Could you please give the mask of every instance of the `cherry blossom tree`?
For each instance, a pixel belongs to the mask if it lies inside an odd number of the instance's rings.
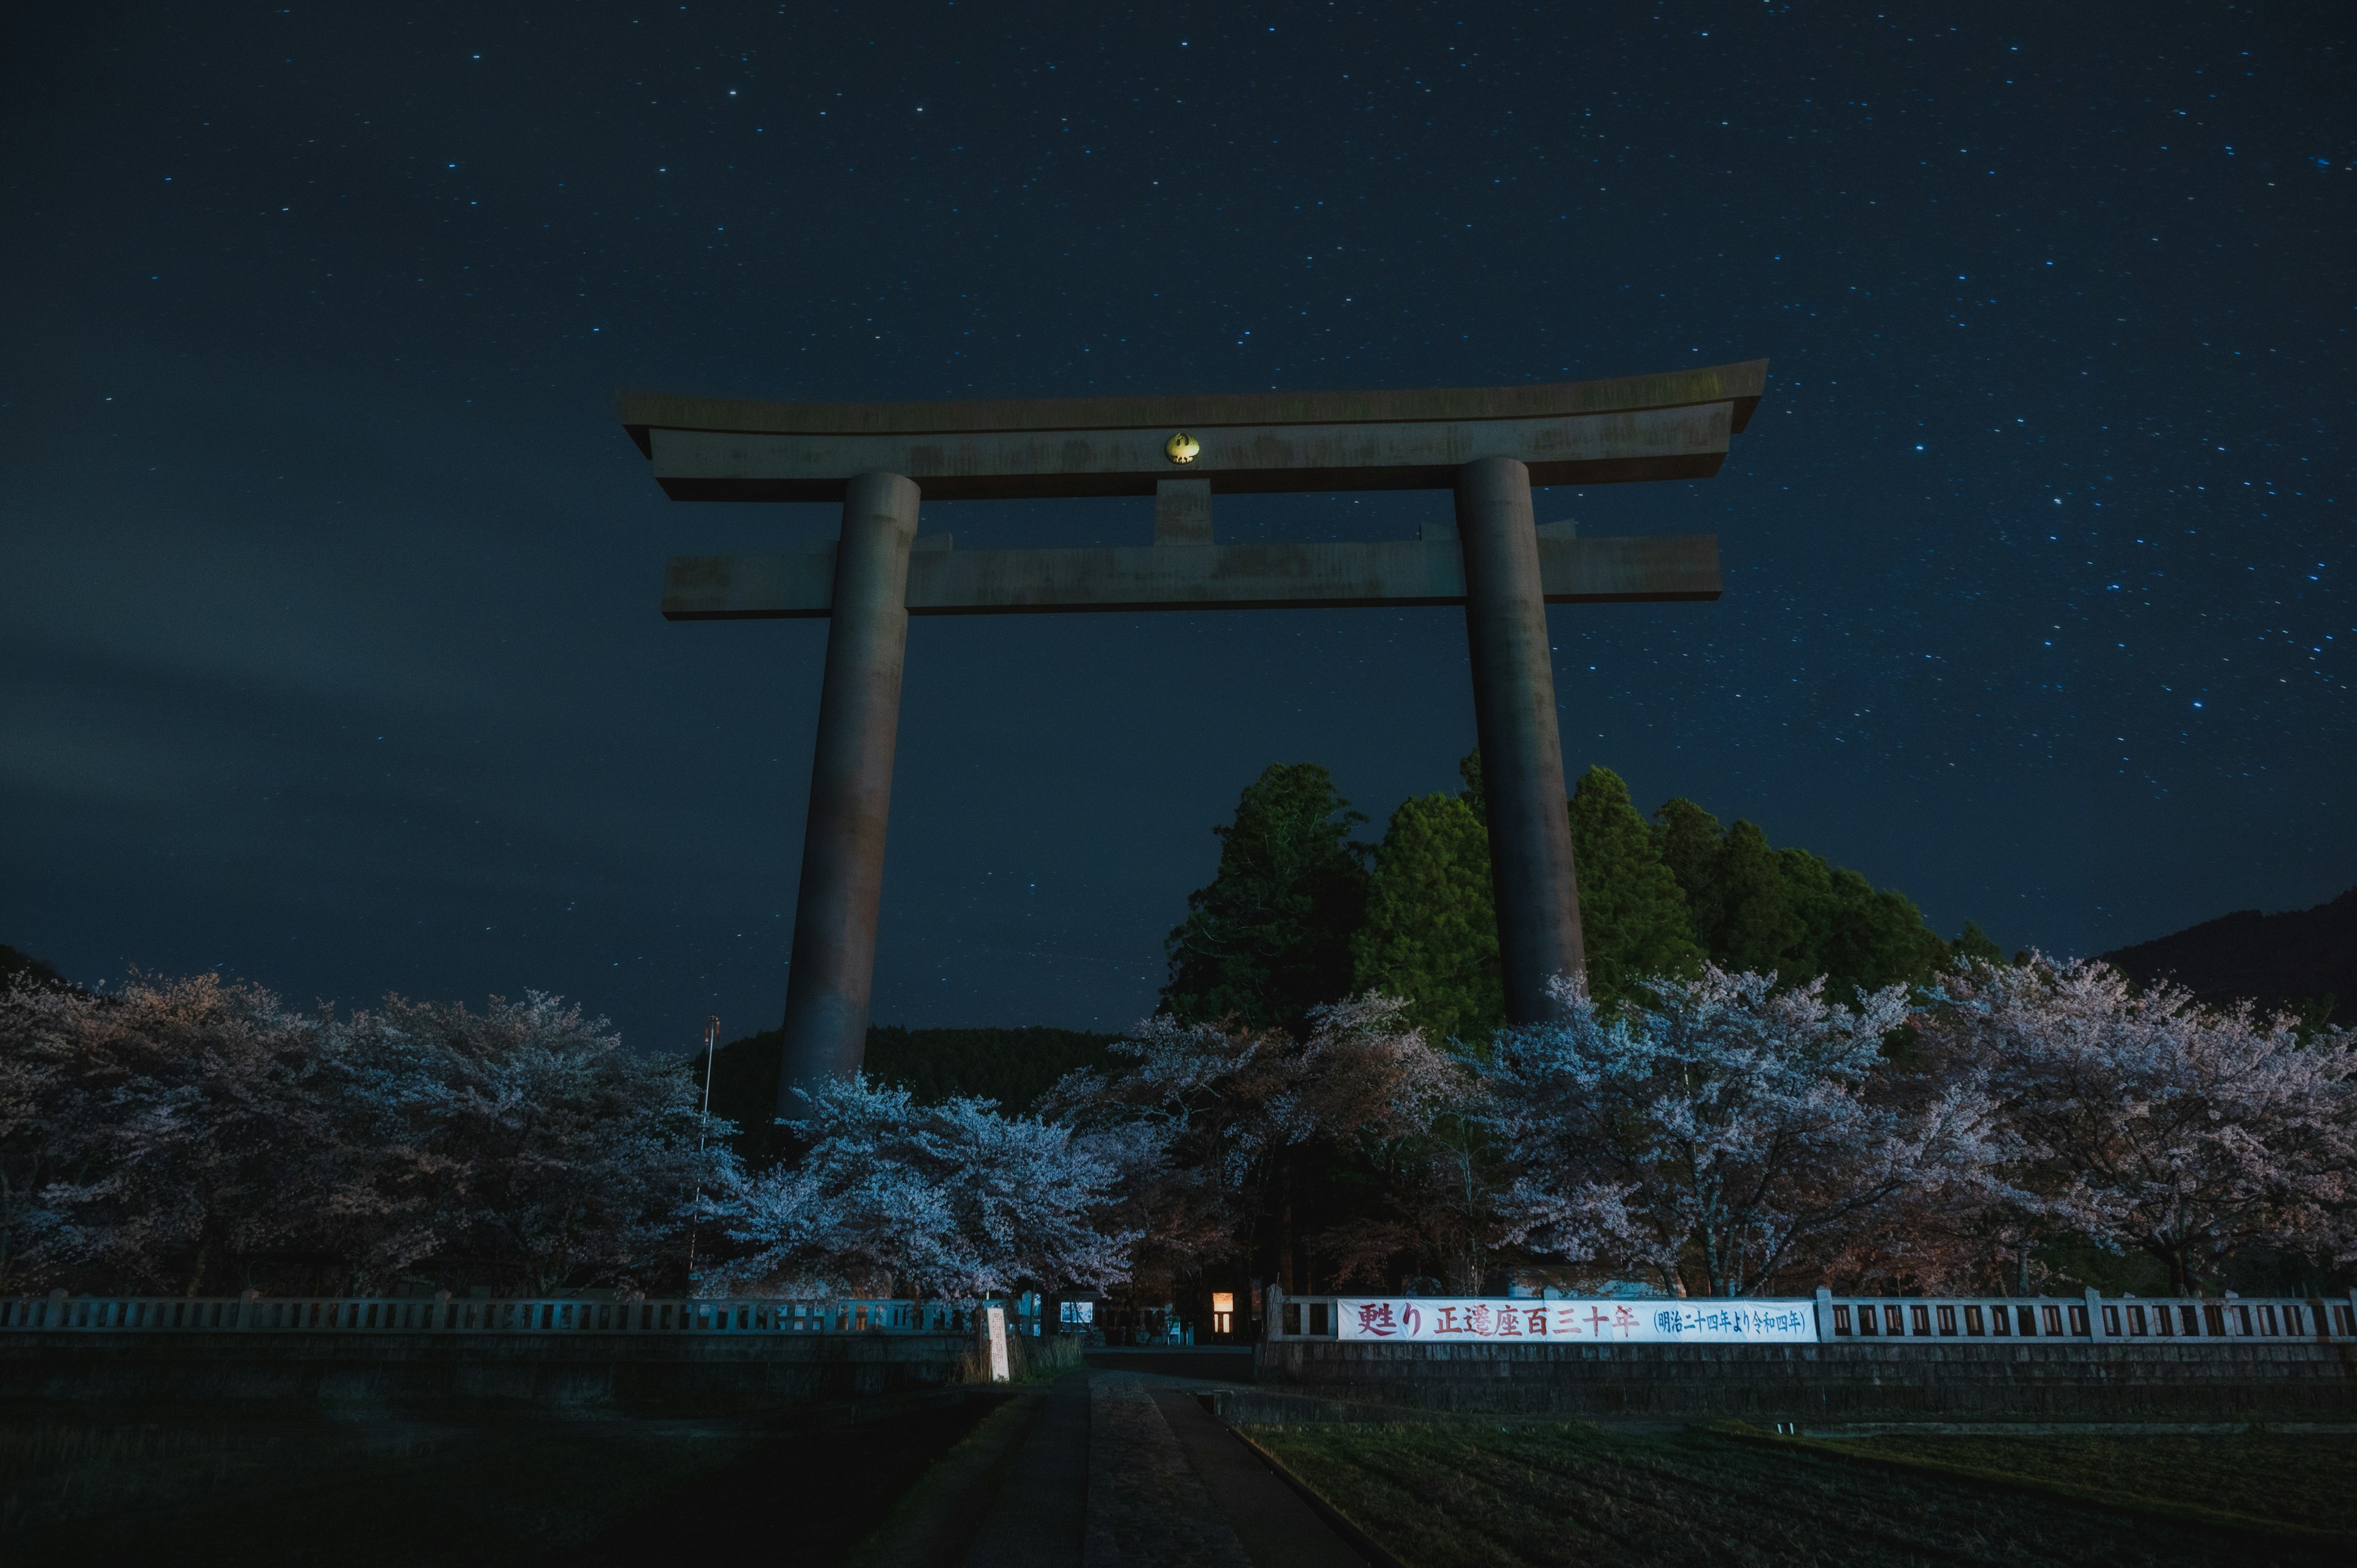
[[[1944,980],[1927,1031],[1953,1070],[1978,1071],[2021,1142],[2017,1176],[2051,1221],[2114,1249],[2138,1248],[2168,1267],[2173,1290],[2190,1294],[2238,1251],[2255,1245],[2351,1257],[2357,1235],[2357,1033],[2329,1028],[2302,1042],[2293,1017],[2259,1017],[2247,1004],[2212,1010],[2172,983],[2138,990],[2121,973],[2097,961],[2055,962],[2041,956],[2019,966],[1981,966]]]
[[[550,996],[493,1002],[484,1012],[393,1000],[351,1018],[294,1012],[261,988],[201,975],[174,982],[134,981],[107,993],[17,986],[0,997],[0,1287],[205,1292],[264,1285],[315,1289],[324,1270],[334,1288],[384,1289],[407,1270],[463,1271],[476,1279],[529,1291],[681,1278],[694,1194],[734,1179],[735,1155],[696,1108],[693,1078],[679,1062],[630,1057],[608,1027]]]
[[[1459,1114],[1437,1115],[1429,1132],[1385,1143],[1367,1153],[1376,1178],[1361,1204],[1310,1239],[1311,1251],[1323,1265],[1318,1283],[1328,1287],[1389,1287],[1401,1276],[1438,1280],[1446,1290],[1461,1294],[1480,1294],[1488,1262],[1499,1228],[1484,1138]]]
[[[1160,1279],[1222,1255],[1239,1255],[1263,1238],[1273,1245],[1281,1275],[1290,1273],[1296,1240],[1289,1195],[1297,1165],[1329,1158],[1340,1145],[1390,1144],[1423,1133],[1467,1087],[1465,1073],[1407,1021],[1405,1002],[1372,995],[1312,1009],[1305,1036],[1234,1025],[1187,1024],[1165,1015],[1146,1019],[1111,1049],[1131,1062],[1124,1070],[1070,1074],[1041,1103],[1090,1127],[1141,1126],[1151,1129],[1168,1155],[1134,1179],[1127,1196],[1135,1228],[1150,1239],[1144,1264]]]
[[[193,1294],[250,1283],[252,1260],[274,1251],[318,1246],[352,1171],[332,1104],[327,1065],[332,1053],[320,1020],[291,1012],[263,989],[204,974],[174,982],[135,978],[113,994],[18,985],[0,1000],[0,1216],[7,1230],[5,1267],[12,1283],[70,1283]]]
[[[594,1285],[637,1289],[681,1285],[698,1195],[732,1187],[740,1175],[725,1123],[702,1115],[693,1076],[679,1060],[630,1055],[607,1023],[560,999],[533,991],[518,1002],[493,996],[484,1010],[394,998],[336,1028],[339,1104],[350,1122],[356,1175],[339,1216],[357,1274],[376,1283],[431,1260],[534,1294]]]
[[[59,1017],[67,999],[13,978],[0,988],[0,1294],[14,1294],[47,1283],[52,1239],[59,1216],[47,1198],[47,1189],[62,1176],[58,1161],[71,1141],[59,1136],[59,1113],[70,1113],[64,1086],[70,1069],[72,1020]]]
[[[1132,1129],[1082,1133],[1065,1123],[1001,1114],[992,1100],[960,1098],[923,1106],[907,1091],[856,1078],[832,1080],[806,1096],[807,1111],[791,1125],[809,1144],[800,1158],[733,1185],[718,1204],[726,1235],[741,1254],[712,1269],[705,1283],[714,1288],[784,1288],[795,1294],[897,1286],[922,1296],[972,1299],[1023,1287],[1104,1287],[1126,1279],[1135,1236],[1107,1222],[1124,1174],[1159,1156],[1158,1142]]]
[[[1882,1043],[1910,1017],[1905,987],[1860,993],[1854,1008],[1825,1002],[1823,980],[1779,992],[1774,974],[1733,973],[1707,965],[1697,977],[1646,982],[1638,999],[1607,1013],[1575,983],[1558,983],[1563,1022],[1501,1032],[1480,1071],[1487,1101],[1480,1112],[1516,1173],[1499,1199],[1510,1239],[1574,1262],[1649,1275],[1679,1295],[1696,1284],[1711,1294],[1754,1294],[1792,1268],[1834,1263],[1857,1237],[1904,1229],[1892,1223],[1907,1207],[1983,1202],[2001,1148],[1986,1093],[1970,1075],[1933,1086],[1909,1081],[1885,1060]]]

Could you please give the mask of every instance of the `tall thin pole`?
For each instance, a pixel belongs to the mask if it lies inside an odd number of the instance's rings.
[[[716,1015],[708,1015],[706,1025],[707,1062],[702,1111],[705,1117],[709,1118],[717,1028],[720,1021]],[[699,1154],[704,1149],[704,1134],[700,1126],[699,1134]]]
[[[709,1120],[716,1043],[716,1032],[720,1021],[716,1015],[708,1015],[706,1023],[706,1066],[701,1117],[699,1123],[698,1155],[699,1182],[691,1218],[691,1241],[688,1258],[688,1289],[692,1293],[694,1287],[694,1268],[703,1192],[700,1180],[701,1158],[705,1149],[707,1126]]]

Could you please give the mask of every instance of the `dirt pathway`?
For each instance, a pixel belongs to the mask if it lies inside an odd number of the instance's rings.
[[[852,1562],[859,1568],[1363,1568],[1362,1561],[1196,1399],[1193,1380],[1130,1371],[1079,1371],[1022,1394],[942,1459],[910,1492],[890,1523]]]

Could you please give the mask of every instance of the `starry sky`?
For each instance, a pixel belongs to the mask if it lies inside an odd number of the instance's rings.
[[[836,508],[670,504],[615,418],[617,389],[863,401],[1539,382],[1769,358],[1768,395],[1714,480],[1538,492],[1538,514],[1593,534],[1716,532],[1727,574],[1720,603],[1552,609],[1566,768],[1615,768],[1645,810],[1682,794],[1909,893],[1943,933],[1975,918],[2005,945],[2091,953],[2236,908],[2309,906],[2357,881],[2350,376],[2357,133],[2349,8],[2335,5],[404,5],[18,6],[0,61],[0,937],[86,981],[219,968],[301,1001],[565,993],[654,1050],[772,1026],[781,1010],[825,623],[666,624],[656,611],[662,558],[833,534]],[[879,1023],[1124,1026],[1152,1007],[1166,934],[1217,860],[1212,827],[1266,764],[1318,761],[1374,825],[1408,795],[1451,788],[1474,729],[1458,612],[1360,610],[920,619],[910,631],[874,1015]],[[970,548],[1146,541],[1150,500],[941,503],[923,521]],[[1222,499],[1223,539],[1405,539],[1450,503],[1427,493]]]

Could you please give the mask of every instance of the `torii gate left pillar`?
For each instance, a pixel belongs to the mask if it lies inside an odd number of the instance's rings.
[[[1663,375],[1551,386],[1390,392],[888,405],[796,405],[626,395],[623,420],[673,499],[843,500],[840,538],[779,557],[673,557],[663,610],[673,620],[832,616],[787,1000],[780,1112],[798,1113],[794,1090],[859,1069],[864,1054],[909,615],[1462,604],[1467,614],[1508,1015],[1516,1023],[1551,1016],[1550,982],[1584,967],[1544,605],[1718,597],[1715,538],[1577,539],[1567,524],[1534,527],[1531,486],[1709,477],[1759,401],[1765,361]],[[1426,527],[1419,541],[1351,544],[1218,546],[1211,536],[1211,495],[1223,492],[1452,488],[1458,527]],[[1156,494],[1155,543],[1146,548],[952,553],[948,535],[918,537],[919,499]]]

